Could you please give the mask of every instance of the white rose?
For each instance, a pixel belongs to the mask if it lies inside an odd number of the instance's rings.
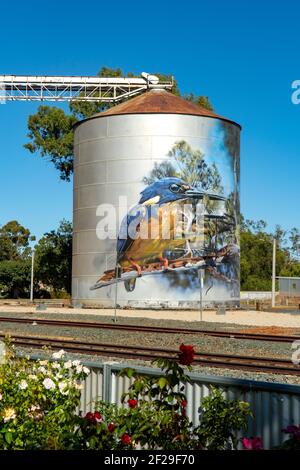
[[[48,364],[48,361],[46,360],[40,360],[39,363],[41,366],[44,366]]]
[[[59,388],[59,389],[62,395],[68,395],[69,393],[69,391],[67,389],[68,384],[65,382],[61,382],[58,384]]]
[[[44,387],[48,390],[53,390],[55,388],[55,384],[52,379],[48,378],[45,378],[43,382]]]
[[[56,362],[52,364],[52,367],[55,369],[60,369],[61,367],[59,363]]]
[[[74,386],[76,390],[82,390],[84,388],[82,384],[78,383],[75,383]]]
[[[83,371],[86,375],[90,374],[90,369],[85,366],[83,367]]]
[[[0,392],[0,402],[2,400],[3,396]]]
[[[66,369],[70,369],[72,366],[72,361],[68,360],[69,361],[65,362],[64,366]]]
[[[5,423],[16,418],[16,413],[14,409],[12,408],[8,408],[4,410],[3,418]]]
[[[24,390],[27,389],[28,385],[26,381],[27,380],[21,380],[20,385],[19,383],[19,388],[20,390]]]
[[[82,363],[78,360],[74,360],[73,362],[72,360],[72,366],[76,367],[80,365]]]
[[[83,367],[80,363],[78,366],[77,364],[76,371],[78,374],[82,372],[83,371]]]
[[[28,415],[32,418],[36,420],[37,420],[43,417],[44,415],[43,411],[41,410],[40,406],[32,405],[28,410]]]
[[[35,405],[32,405],[29,409],[28,411],[33,411],[40,410],[40,407]]]
[[[48,373],[47,372],[46,368],[42,366],[43,367],[39,367],[38,370],[40,372],[44,374]]]
[[[31,374],[27,377],[31,380],[37,381],[38,379],[36,376],[36,375]]]
[[[52,358],[57,359],[61,359],[65,354],[65,352],[62,348],[61,350],[52,354]]]

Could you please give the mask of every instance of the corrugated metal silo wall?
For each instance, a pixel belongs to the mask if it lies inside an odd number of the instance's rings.
[[[74,207],[73,280],[72,296],[74,303],[110,307],[114,305],[116,285],[112,284],[94,291],[89,289],[105,271],[116,268],[116,235],[113,231],[114,220],[109,230],[113,239],[105,239],[104,231],[99,230],[99,223],[103,217],[103,204],[110,204],[115,208],[119,223],[129,207],[138,204],[142,190],[161,175],[168,177],[174,173],[186,182],[201,190],[220,194],[226,197],[226,203],[216,203],[211,210],[220,216],[218,224],[211,218],[207,250],[214,246],[216,250],[225,250],[219,263],[214,259],[204,281],[204,304],[209,305],[216,302],[239,303],[239,242],[238,225],[239,199],[239,126],[221,120],[197,116],[183,115],[142,114],[94,118],[80,123],[75,130]],[[129,293],[121,282],[117,288],[117,301],[120,306],[153,307],[161,306],[172,307],[197,307],[199,300],[199,280],[196,271],[181,274],[167,273],[137,279],[135,289]]]

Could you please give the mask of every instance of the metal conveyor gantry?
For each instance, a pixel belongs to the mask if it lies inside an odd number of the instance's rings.
[[[117,102],[129,97],[139,94],[150,88],[172,89],[173,85],[173,79],[170,81],[160,81],[158,77],[142,72],[141,78],[115,77],[117,78],[90,76],[30,76],[8,75],[0,75],[0,104],[9,101],[90,101]]]

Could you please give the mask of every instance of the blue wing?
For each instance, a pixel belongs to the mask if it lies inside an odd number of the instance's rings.
[[[119,261],[124,254],[131,246],[136,238],[138,238],[140,223],[144,220],[147,215],[147,207],[139,205],[131,209],[122,221],[117,242],[117,257]]]

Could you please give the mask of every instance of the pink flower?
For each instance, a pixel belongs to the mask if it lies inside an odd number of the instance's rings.
[[[299,439],[300,437],[300,425],[298,426],[294,425],[290,425],[286,427],[288,428],[281,429],[283,430],[281,431],[287,434],[289,434],[295,439]]]
[[[259,437],[253,437],[252,439],[244,438],[243,437],[242,442],[244,450],[262,450],[263,448],[263,443],[261,438]]]

